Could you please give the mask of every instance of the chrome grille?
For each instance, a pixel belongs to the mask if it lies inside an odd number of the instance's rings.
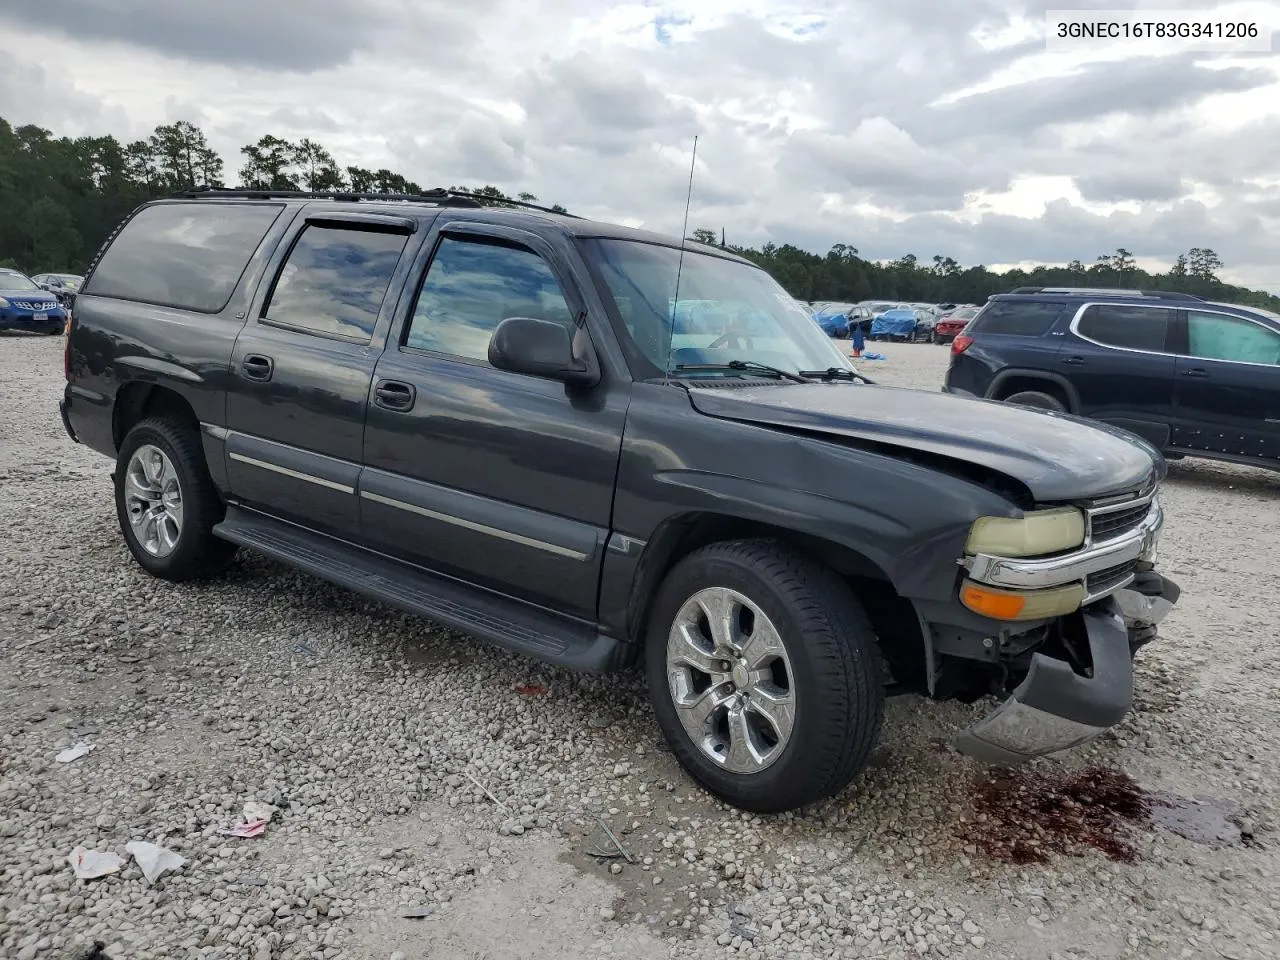
[[[1124,585],[1132,578],[1137,562],[1135,558],[1108,568],[1094,572],[1086,577],[1086,592],[1089,598],[1096,597]]]
[[[57,305],[57,301],[39,301],[13,300],[12,302],[17,308],[35,311],[44,311],[54,309]]]
[[[1085,509],[1088,522],[1087,539],[1088,544],[1104,543],[1121,536],[1139,527],[1146,519],[1151,511],[1155,494],[1153,490],[1137,497],[1118,498],[1091,504]]]

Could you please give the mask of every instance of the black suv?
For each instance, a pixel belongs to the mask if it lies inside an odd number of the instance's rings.
[[[1000,695],[1004,703],[956,741],[964,751],[1004,762],[1071,747],[1119,721],[1130,707],[1134,650],[1151,639],[1178,593],[1152,566],[1163,518],[1157,492],[1165,461],[1137,437],[1032,410],[869,384],[763,269],[717,248],[533,209],[496,209],[447,190],[410,198],[230,191],[144,204],[106,243],[78,295],[68,341],[63,419],[70,436],[115,459],[115,497],[122,536],[140,565],[158,577],[182,581],[219,572],[242,546],[531,657],[581,670],[606,671],[644,663],[658,720],[680,762],[709,790],[751,811],[787,810],[837,792],[863,767],[879,734],[886,692],[913,691],[938,698]],[[713,302],[724,329],[683,326],[678,298]]]
[[[1280,469],[1280,316],[1257,308],[1210,302],[1187,294],[1076,288],[1021,288],[1009,294],[994,296],[954,342],[945,391],[1068,412],[1112,424],[1138,434],[1171,458],[1192,455]]]

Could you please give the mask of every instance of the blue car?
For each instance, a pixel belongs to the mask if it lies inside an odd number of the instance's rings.
[[[43,289],[27,276],[15,270],[0,268],[0,330],[25,330],[50,334],[62,333],[66,324],[67,314],[57,297]]]

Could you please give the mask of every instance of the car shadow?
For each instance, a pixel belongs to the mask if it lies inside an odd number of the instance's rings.
[[[1245,493],[1268,499],[1280,500],[1280,473],[1260,468],[1204,459],[1186,459],[1169,462],[1167,481],[1212,492],[1232,491]]]

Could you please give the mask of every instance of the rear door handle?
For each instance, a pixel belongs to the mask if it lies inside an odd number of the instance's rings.
[[[408,411],[413,407],[416,397],[416,389],[411,385],[403,382],[390,380],[379,380],[375,387],[375,404],[388,410],[401,411]]]
[[[268,356],[253,354],[247,354],[242,361],[242,370],[247,378],[257,381],[269,381],[273,374],[273,360]]]
[[[1203,368],[1192,368],[1182,370],[1181,373],[1183,376],[1190,377],[1204,378],[1208,377],[1208,371]]]
[[[1062,363],[1070,365],[1078,365],[1083,364],[1084,360],[1083,357],[1077,356],[1070,356],[1062,359]]]

